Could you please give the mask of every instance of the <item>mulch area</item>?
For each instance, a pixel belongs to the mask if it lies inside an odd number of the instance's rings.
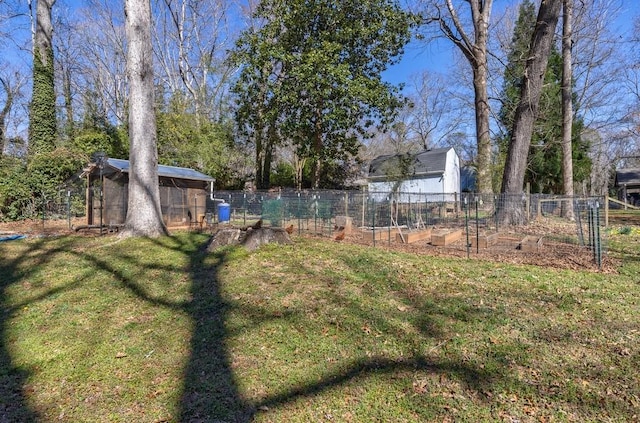
[[[74,230],[69,228],[69,224],[67,220],[21,220],[23,221],[11,222],[0,222],[0,235],[22,234],[22,235],[42,237],[51,236],[60,236],[73,234],[77,233]],[[76,218],[71,221],[71,225],[81,225],[86,223],[86,219],[82,218]]]
[[[562,242],[557,240],[576,238],[576,224],[549,220],[530,223],[521,232],[509,231],[500,231],[498,242],[487,248],[466,247],[466,237],[463,233],[463,239],[446,246],[433,246],[429,241],[420,241],[409,244],[405,244],[386,240],[376,241],[375,248],[383,248],[391,250],[436,256],[449,256],[514,264],[532,265],[550,268],[609,273],[616,273],[621,261],[608,256],[605,251],[602,255],[601,267],[597,265],[593,252],[590,248],[572,243]],[[519,247],[520,241],[527,235],[542,238],[540,248],[536,251],[522,251]],[[360,234],[347,235],[341,242],[348,242],[361,245],[373,246],[373,242],[364,240]]]

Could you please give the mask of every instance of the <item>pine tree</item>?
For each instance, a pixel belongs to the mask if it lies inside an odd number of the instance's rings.
[[[537,117],[534,126],[530,145],[524,182],[530,184],[532,192],[543,193],[563,193],[562,156],[562,97],[561,93],[562,73],[562,55],[553,45],[549,58],[540,99]],[[498,143],[501,161],[505,158],[511,138],[515,111],[519,102],[524,75],[524,70],[532,34],[536,19],[535,5],[529,0],[525,0],[520,6],[518,18],[515,25],[511,48],[507,56],[508,62],[505,69],[502,98],[503,103],[499,116],[501,125],[504,129]],[[588,142],[580,137],[583,126],[582,118],[576,117],[573,123],[573,140],[572,145],[575,181],[582,181],[589,173],[590,161],[587,155]]]

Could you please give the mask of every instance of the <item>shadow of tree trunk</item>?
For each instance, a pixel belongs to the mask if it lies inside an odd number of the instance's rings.
[[[13,260],[6,260],[0,255],[0,423],[27,422],[35,422],[39,420],[36,412],[28,404],[25,393],[25,385],[29,376],[29,372],[14,365],[9,350],[11,340],[9,328],[11,318],[15,311],[9,304],[6,290],[24,277],[18,270],[23,258],[28,256],[30,252],[37,250],[40,243],[32,245],[30,250]]]
[[[228,310],[228,306],[221,296],[218,270],[226,260],[226,252],[206,253],[206,245],[191,256],[192,302],[186,307],[194,323],[191,341],[191,355],[185,371],[183,381],[184,387],[180,407],[179,422],[209,422],[214,421],[237,422],[247,422],[253,419],[254,409],[240,394],[232,369],[232,362],[227,345],[228,334],[225,328],[225,321]],[[210,257],[205,261],[209,253]]]

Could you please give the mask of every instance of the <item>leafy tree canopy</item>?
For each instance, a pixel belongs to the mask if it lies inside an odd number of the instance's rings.
[[[293,144],[299,157],[312,158],[314,165],[314,186],[318,186],[321,173],[320,164],[340,160],[357,153],[360,138],[368,136],[369,129],[376,125],[384,127],[389,123],[395,109],[402,104],[398,88],[381,80],[381,73],[398,60],[410,36],[410,15],[401,9],[397,2],[389,0],[339,1],[335,0],[295,1],[268,0],[261,3],[256,18],[264,20],[264,25],[257,29],[245,32],[238,43],[234,58],[244,66],[235,88],[239,104],[237,117],[241,129],[253,139],[258,150],[273,148],[275,143],[286,141]],[[260,150],[256,157],[260,161]]]

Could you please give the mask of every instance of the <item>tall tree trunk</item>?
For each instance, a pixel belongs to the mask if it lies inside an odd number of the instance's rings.
[[[508,195],[507,200],[501,211],[501,220],[507,224],[520,224],[524,219],[524,215],[521,201],[517,200],[522,193],[527,160],[534,124],[537,115],[539,102],[550,52],[563,0],[543,0],[540,7],[528,57],[526,62],[520,100],[515,112],[512,134],[505,166],[503,179],[502,192]]]
[[[54,67],[52,9],[56,0],[38,0],[36,4],[36,17],[33,38],[34,49],[33,54],[33,85],[32,98],[30,106],[29,141],[28,151],[30,157],[36,154],[51,152],[55,147],[57,132],[54,79]]]
[[[445,5],[451,19],[451,23],[440,15],[440,1],[436,2],[437,16],[428,18],[426,22],[436,22],[445,37],[452,41],[461,51],[469,63],[473,71],[474,99],[476,130],[477,156],[476,160],[477,170],[477,188],[482,193],[489,194],[493,192],[492,183],[491,154],[491,142],[489,128],[490,109],[488,101],[487,84],[487,47],[489,24],[493,0],[466,0],[470,8],[473,33],[469,34],[465,29],[458,10],[451,0],[444,0]]]
[[[63,88],[65,105],[64,106],[66,114],[66,135],[71,142],[75,136],[75,127],[73,105],[73,101],[71,89],[71,71],[68,67],[63,70]]]
[[[491,142],[489,126],[490,110],[488,99],[487,86],[487,67],[486,50],[478,49],[476,53],[478,63],[473,72],[473,80],[475,100],[475,113],[477,144],[477,173],[478,191],[482,193],[493,193],[491,166]]]
[[[264,146],[265,142],[263,141],[264,133],[261,123],[258,123],[255,132],[254,130],[255,148],[255,185],[257,189],[263,189],[262,183],[263,179],[264,151]],[[258,122],[262,122],[259,112]]]
[[[294,153],[295,180],[295,185],[298,191],[302,190],[302,183],[303,179],[304,167],[306,163],[306,158],[302,158],[298,156],[298,155]]]
[[[127,61],[127,71],[130,89],[129,100],[129,115],[130,161],[128,207],[124,230],[122,236],[136,236],[157,237],[168,233],[162,217],[159,190],[156,118],[154,109],[153,60],[151,37],[151,15],[150,0],[125,0],[126,30],[128,44]]]
[[[276,135],[277,129],[273,123],[274,122],[270,122],[269,127],[266,138],[263,148],[264,148],[262,176],[262,189],[270,189],[270,180],[271,168],[273,157],[274,148],[276,141]]]
[[[319,188],[322,164],[322,156],[323,142],[322,135],[323,137],[322,128],[322,108],[321,106],[316,109],[316,120],[314,126],[313,154],[314,160],[312,164],[312,182],[311,180],[312,189],[317,189]]]
[[[563,124],[562,133],[563,169],[563,179],[564,195],[573,197],[574,193],[572,148],[572,127],[573,119],[572,96],[572,38],[573,0],[563,0],[563,21],[562,54],[563,60],[562,83],[562,108]],[[565,217],[572,220],[574,219],[573,206],[572,202],[568,201],[563,208],[563,213]]]
[[[6,98],[5,103],[0,111],[0,157],[4,154],[4,150],[6,133],[6,125],[7,118],[11,109],[13,105],[14,93],[12,88],[9,82],[2,78],[0,78],[0,84],[4,90],[6,94]]]

